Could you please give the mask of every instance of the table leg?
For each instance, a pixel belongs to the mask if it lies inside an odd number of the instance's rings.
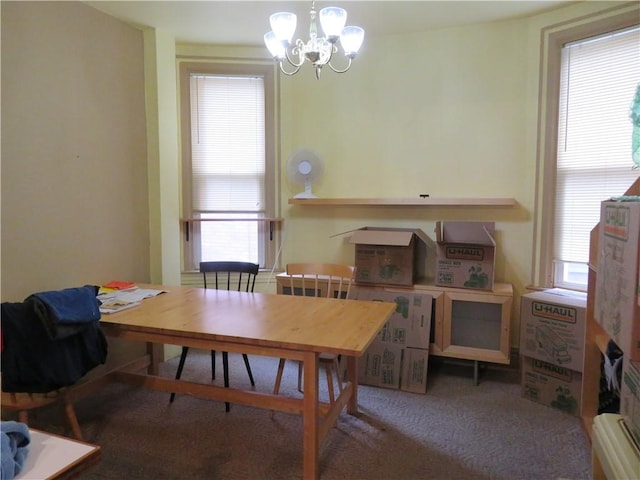
[[[153,375],[158,375],[159,371],[159,365],[164,359],[164,354],[163,345],[149,342],[147,342],[147,348],[146,346],[147,353],[150,357],[150,364],[148,367],[148,374]]]
[[[347,367],[346,371],[347,381],[350,382],[353,388],[353,392],[347,403],[347,413],[354,415],[358,415],[358,393],[357,370],[357,357],[347,356]]]
[[[319,478],[319,416],[318,353],[306,352],[303,363],[304,373],[303,423],[303,478],[307,480],[315,480]]]

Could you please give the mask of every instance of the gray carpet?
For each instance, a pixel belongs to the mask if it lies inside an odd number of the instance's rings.
[[[589,445],[577,418],[521,398],[518,373],[497,365],[482,369],[478,386],[473,385],[471,366],[463,364],[430,360],[427,395],[421,395],[365,386],[359,389],[360,419],[343,413],[322,447],[320,471],[322,480],[368,479],[401,480],[426,479],[575,480],[591,478]],[[77,404],[77,414],[87,440],[101,445],[103,450],[101,463],[81,476],[82,480],[125,479],[301,479],[302,465],[301,448],[302,434],[301,417],[279,413],[271,420],[267,411],[234,404],[226,414],[223,403],[182,396],[169,405],[169,394],[121,385],[112,385],[100,393]],[[275,376],[277,359],[249,356],[258,390],[270,391]],[[207,382],[210,374],[209,357],[206,352],[191,351],[182,378]],[[247,375],[240,356],[231,355],[231,385],[248,385]],[[288,362],[281,392],[295,394],[296,367]],[[170,377],[174,374],[178,360],[173,359],[162,365],[162,373]],[[52,422],[46,412],[38,416],[37,421]],[[221,362],[216,382],[222,382]]]

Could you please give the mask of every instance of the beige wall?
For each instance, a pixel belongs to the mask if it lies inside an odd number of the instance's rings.
[[[1,297],[3,301],[21,301],[31,292],[125,279],[149,282],[149,214],[147,188],[143,39],[140,31],[79,2],[3,2],[1,6],[2,37],[2,234]]]
[[[282,264],[293,261],[353,261],[354,248],[346,236],[333,236],[365,225],[419,227],[432,237],[437,220],[479,220],[496,222],[498,249],[495,279],[513,284],[516,295],[513,310],[512,346],[519,343],[519,297],[533,281],[534,217],[536,197],[538,86],[540,71],[540,33],[543,28],[614,6],[622,2],[582,2],[541,15],[520,19],[367,39],[351,70],[341,76],[326,69],[318,81],[310,67],[293,77],[281,76],[281,164],[283,173],[289,154],[298,147],[316,148],[326,163],[322,180],[312,188],[319,197],[417,197],[424,192],[433,197],[514,197],[517,207],[366,208],[289,206],[287,200],[301,189],[282,177],[281,214],[285,219]],[[176,53],[189,56],[242,57],[242,50],[228,48],[178,45]],[[248,48],[244,54],[249,57],[261,54]]]
[[[619,2],[582,2],[532,18],[367,39],[351,71],[341,76],[327,70],[318,82],[309,68],[293,78],[282,77],[280,106],[281,166],[295,147],[314,147],[325,159],[325,176],[313,190],[322,197],[416,197],[423,192],[435,197],[515,197],[516,208],[313,208],[287,205],[287,199],[298,191],[282,177],[279,213],[285,218],[281,264],[298,260],[353,261],[353,246],[342,236],[332,235],[365,225],[413,226],[432,235],[435,220],[495,220],[498,231],[497,280],[514,284],[516,295],[511,343],[516,345],[519,332],[518,298],[532,280],[536,186],[540,29],[612,6]],[[171,39],[160,32],[145,32],[146,48],[155,43],[151,78],[147,78],[148,152],[145,148],[142,33],[82,4],[2,4],[2,167],[2,298],[15,300],[34,290],[119,278],[139,281],[175,278],[180,255],[175,246],[179,209],[178,186],[170,177],[179,168],[173,151],[178,118],[173,103],[177,97],[164,76],[175,75],[175,55],[268,58],[263,47],[247,49],[207,46],[170,45]],[[31,127],[40,131],[37,143],[26,137]],[[274,291],[274,283],[267,280],[258,290]],[[55,95],[42,95],[55,87]]]

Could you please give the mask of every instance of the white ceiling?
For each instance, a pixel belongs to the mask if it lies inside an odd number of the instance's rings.
[[[179,42],[236,45],[263,45],[263,36],[269,29],[269,16],[278,11],[290,11],[298,14],[298,29],[296,37],[307,37],[302,31],[308,29],[311,1],[246,1],[242,0],[212,1],[148,1],[87,1],[86,3],[104,12],[134,24],[154,27],[170,34]],[[434,28],[500,20],[531,15],[563,6],[575,0],[501,1],[436,1],[422,0],[406,1],[329,0],[316,2],[317,11],[325,6],[340,6],[348,11],[347,24],[360,26],[365,29],[366,35],[378,35],[415,32]]]

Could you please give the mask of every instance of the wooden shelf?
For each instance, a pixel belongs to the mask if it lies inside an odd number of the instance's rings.
[[[337,207],[344,206],[389,206],[412,207],[437,206],[493,207],[494,206],[503,207],[511,207],[516,205],[515,199],[511,198],[434,198],[429,197],[427,198],[312,198],[308,199],[298,198],[289,198],[288,203],[292,205],[325,206],[333,206]]]

